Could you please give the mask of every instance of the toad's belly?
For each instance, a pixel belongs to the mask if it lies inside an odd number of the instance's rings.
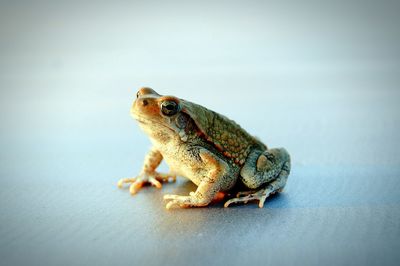
[[[170,154],[163,154],[164,159],[173,174],[190,179],[194,184],[199,185],[202,180],[207,174],[206,168],[203,162],[198,160],[194,160],[193,157],[187,156],[180,154],[175,153],[171,156]]]
[[[190,148],[190,149],[181,143],[169,143],[162,145],[157,145],[157,149],[161,152],[166,163],[170,167],[170,172],[179,176],[187,178],[197,185],[206,177],[209,171],[208,167],[204,163],[196,153],[196,149]]]

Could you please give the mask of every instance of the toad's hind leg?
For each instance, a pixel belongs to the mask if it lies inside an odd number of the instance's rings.
[[[286,184],[287,179],[290,172],[290,156],[286,150],[282,148],[278,149],[273,149],[264,151],[258,150],[253,151],[246,160],[246,162],[241,171],[241,178],[243,182],[247,187],[257,191],[238,192],[237,197],[227,201],[224,206],[227,207],[232,203],[247,203],[248,201],[259,200],[259,207],[262,208],[267,197],[276,192],[280,192]]]

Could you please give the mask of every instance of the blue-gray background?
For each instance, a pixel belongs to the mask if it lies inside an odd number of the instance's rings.
[[[285,265],[398,265],[400,261],[400,144],[399,139],[400,109],[400,6],[399,1],[214,1],[210,2],[168,1],[118,1],[106,2],[4,1],[0,2],[0,245],[0,265],[159,265],[246,264],[251,263]],[[175,184],[164,185],[162,191],[147,187],[134,197],[116,187],[117,179],[138,173],[150,143],[129,115],[129,108],[139,86],[150,86],[163,94],[171,94],[202,104],[231,118],[272,147],[285,146],[293,157],[292,171],[285,192],[267,201],[264,209],[249,205],[224,209],[219,204],[209,208],[166,211],[161,197],[165,192],[186,194],[196,187],[182,178]]]

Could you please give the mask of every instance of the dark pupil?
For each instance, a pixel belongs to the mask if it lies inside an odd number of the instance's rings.
[[[164,102],[162,105],[162,110],[163,114],[168,115],[173,115],[177,113],[177,104],[174,102]]]

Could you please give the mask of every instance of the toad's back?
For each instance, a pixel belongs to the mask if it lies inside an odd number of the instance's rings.
[[[224,116],[197,104],[182,100],[182,111],[188,113],[192,118],[201,132],[208,141],[213,143],[216,148],[223,153],[225,157],[233,158],[235,162],[241,165],[244,163],[248,155],[253,148],[256,146],[266,150],[266,146],[248,133],[236,123]]]

